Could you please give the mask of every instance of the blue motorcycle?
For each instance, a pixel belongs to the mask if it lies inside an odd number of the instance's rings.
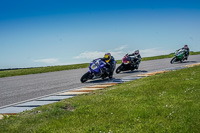
[[[83,83],[90,79],[102,78],[103,79],[109,76],[109,73],[105,70],[107,69],[106,67],[106,63],[100,59],[95,59],[97,60],[93,60],[90,64],[89,67],[89,71],[82,76],[80,80],[82,83]]]

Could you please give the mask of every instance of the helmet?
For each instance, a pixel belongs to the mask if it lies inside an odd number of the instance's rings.
[[[134,52],[137,56],[139,54],[139,50],[137,50]]]
[[[188,45],[184,45],[184,48],[188,48]]]
[[[104,56],[104,57],[107,63],[108,62],[111,60],[111,54],[110,53],[106,53]]]

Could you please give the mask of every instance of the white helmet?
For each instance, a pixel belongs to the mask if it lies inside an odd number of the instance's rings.
[[[139,50],[137,50],[134,52],[137,56],[139,54]]]

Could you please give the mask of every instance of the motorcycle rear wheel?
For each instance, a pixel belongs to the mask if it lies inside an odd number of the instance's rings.
[[[81,78],[80,81],[83,83],[87,81],[90,73],[89,72],[85,73]]]
[[[180,61],[182,64],[184,62],[184,58],[183,57]]]

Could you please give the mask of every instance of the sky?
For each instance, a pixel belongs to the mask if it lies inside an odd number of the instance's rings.
[[[37,67],[63,65],[84,63],[88,63],[96,58],[103,57],[105,53],[109,52],[118,60],[122,58],[126,53],[131,53],[138,49],[142,57],[146,57],[173,53],[175,50],[180,48],[187,44],[191,51],[200,51],[200,0],[0,0],[0,69]]]

